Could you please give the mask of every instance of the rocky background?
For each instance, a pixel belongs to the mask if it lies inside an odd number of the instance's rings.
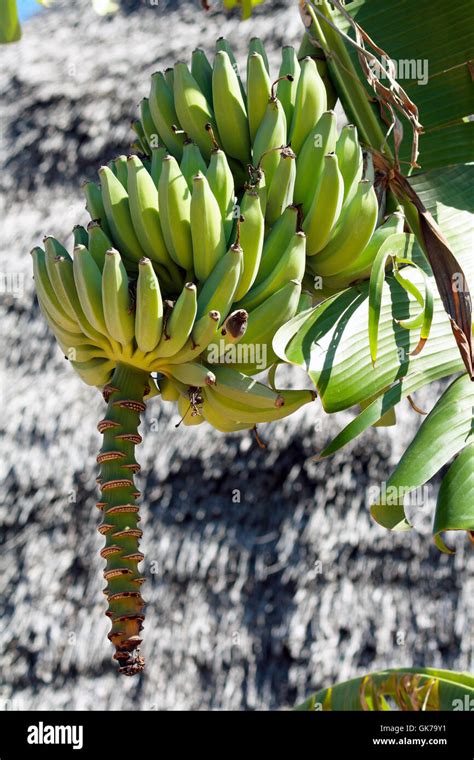
[[[317,688],[378,668],[419,665],[473,670],[473,563],[462,535],[456,539],[457,555],[441,556],[431,543],[430,526],[436,483],[427,504],[413,515],[417,531],[395,537],[370,522],[366,489],[385,479],[421,420],[407,405],[402,407],[397,428],[371,431],[332,459],[319,464],[311,459],[350,416],[323,417],[318,402],[289,419],[261,429],[268,449],[259,450],[251,434],[224,436],[206,427],[174,428],[179,419],[170,406],[151,401],[141,429],[145,441],[140,448],[144,563],[148,608],[143,649],[148,664],[143,678],[121,679],[112,666],[104,599],[95,481],[100,437],[95,428],[105,406],[96,390],[84,386],[65,362],[40,316],[34,296],[28,251],[48,232],[70,244],[72,224],[87,220],[78,183],[116,153],[126,151],[132,136],[128,124],[153,72],[189,55],[197,45],[212,53],[214,39],[223,34],[231,40],[241,58],[251,35],[264,38],[274,65],[281,43],[297,43],[302,29],[294,2],[267,2],[248,23],[223,13],[216,6],[205,15],[197,2],[160,2],[156,8],[129,2],[112,18],[98,19],[85,0],[62,3],[26,22],[21,43],[0,49],[2,191],[1,280],[1,416],[0,589],[0,709],[264,709],[291,706]],[[430,408],[436,395],[434,390],[416,395],[419,405]],[[288,382],[302,382],[301,374],[286,372]]]

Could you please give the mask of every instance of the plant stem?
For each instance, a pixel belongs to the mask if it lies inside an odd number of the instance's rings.
[[[108,584],[104,590],[108,600],[108,608],[106,615],[112,620],[112,627],[108,637],[115,647],[114,657],[119,663],[119,672],[126,675],[133,675],[144,669],[144,660],[139,655],[140,635],[144,618],[144,602],[139,591],[144,580],[138,569],[138,563],[144,558],[138,549],[142,532],[138,527],[140,517],[136,500],[139,496],[134,483],[134,475],[140,468],[135,459],[135,446],[142,441],[137,431],[140,423],[140,415],[145,409],[144,397],[148,377],[147,373],[124,364],[118,364],[109,385],[104,388],[104,397],[107,402],[106,416],[98,425],[99,432],[103,433],[103,444],[97,460],[100,465],[100,478],[101,500],[97,505],[103,512],[103,519],[98,531],[105,536],[106,543],[100,554],[107,562],[104,576]]]

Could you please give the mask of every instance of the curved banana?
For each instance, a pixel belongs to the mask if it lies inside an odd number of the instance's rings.
[[[266,408],[257,408],[245,403],[239,402],[222,395],[218,385],[214,388],[207,388],[205,392],[205,399],[211,399],[214,407],[216,411],[238,422],[245,423],[266,423],[285,418],[293,413],[306,404],[315,400],[315,393],[310,390],[295,390],[281,391],[280,395],[284,403],[280,406],[274,406]]]
[[[239,243],[233,243],[227,252],[218,262],[204,283],[198,296],[197,307],[197,319],[211,311],[219,311],[221,320],[225,319],[231,308],[241,277],[243,265],[243,251]]]
[[[212,398],[208,397],[204,392],[203,402],[201,408],[201,413],[205,420],[214,428],[220,432],[227,433],[237,432],[254,428],[254,423],[240,423],[236,422],[226,415],[224,415],[215,408],[213,404]]]
[[[91,220],[87,226],[88,238],[88,249],[99,269],[102,272],[104,266],[106,251],[113,247],[112,241],[105,232],[103,228],[102,223],[97,220]]]
[[[71,364],[84,382],[88,385],[95,386],[100,388],[104,386],[109,382],[116,365],[115,361],[101,358],[95,358],[85,362],[79,362],[71,360]]]
[[[303,229],[307,236],[307,255],[312,256],[321,251],[328,242],[339,218],[343,204],[344,182],[338,167],[338,159],[334,152],[324,157],[320,176],[310,209],[303,223]]]
[[[76,326],[76,329],[79,330],[75,313],[70,307],[66,298],[56,265],[56,259],[61,256],[70,260],[69,254],[62,244],[54,238],[50,236],[45,236],[43,240],[45,255],[46,272],[53,290],[61,307]]]
[[[180,351],[190,336],[195,321],[197,310],[197,291],[196,286],[189,282],[185,284],[181,293],[168,316],[161,340],[156,351],[156,356],[161,358],[173,357],[176,353]]]
[[[291,124],[293,116],[296,100],[296,95],[300,72],[300,66],[296,52],[292,46],[287,45],[282,48],[282,60],[279,75],[279,80],[277,88],[277,96],[281,103],[285,112],[287,124]],[[287,79],[289,74],[292,79]]]
[[[203,282],[207,279],[218,262],[226,254],[226,239],[224,227],[218,202],[214,196],[205,176],[200,171],[194,178],[190,213],[193,250],[193,263],[195,275],[199,281]]]
[[[242,271],[240,280],[234,295],[234,301],[241,300],[252,286],[255,280],[260,264],[262,254],[264,238],[264,216],[262,210],[261,194],[263,190],[259,187],[251,187],[246,190],[241,202],[240,210],[243,220],[239,225],[239,241],[243,252]]]
[[[202,364],[195,362],[188,362],[186,363],[173,365],[169,364],[163,370],[163,372],[169,374],[178,381],[190,387],[199,387],[216,385],[216,378],[214,374],[209,368]]]
[[[108,332],[114,340],[118,341],[122,346],[126,346],[133,340],[135,332],[135,322],[130,300],[128,276],[118,251],[110,248],[106,254],[102,277],[102,299],[105,324]]]
[[[204,50],[197,48],[192,52],[191,65],[191,73],[205,96],[211,110],[213,106],[212,81],[212,67],[208,60]]]
[[[376,229],[366,246],[357,258],[345,269],[333,276],[324,278],[324,283],[327,287],[335,289],[340,289],[348,287],[352,282],[368,278],[370,275],[373,263],[380,247],[387,239],[393,235],[398,235],[403,232],[404,224],[405,220],[403,214],[396,212],[387,218],[381,226]]]
[[[301,282],[305,271],[306,261],[306,235],[302,232],[296,232],[292,237],[289,244],[286,249],[281,255],[280,259],[272,272],[259,285],[252,288],[242,300],[235,305],[239,308],[246,309],[249,313],[251,319],[251,312],[282,287],[289,281],[295,280]]]
[[[267,199],[265,215],[265,221],[268,227],[272,227],[281,216],[283,212],[293,201],[294,188],[296,176],[296,156],[290,147],[281,149],[280,154],[279,162],[275,171],[271,185],[267,195]]]
[[[252,144],[254,141],[259,127],[265,115],[267,104],[271,96],[271,81],[263,59],[261,55],[257,53],[249,54],[247,66],[247,104],[249,131]]]
[[[127,161],[128,169],[129,207],[134,230],[140,245],[147,257],[167,267],[179,282],[179,271],[169,255],[164,238],[160,219],[158,191],[151,176],[137,156],[129,156]]]
[[[139,350],[145,353],[154,351],[160,342],[162,336],[163,316],[163,304],[159,281],[149,258],[144,258],[139,262],[136,292],[135,321],[135,338]]]
[[[218,340],[218,328],[220,321],[220,313],[217,311],[211,311],[195,321],[190,338],[188,340],[181,350],[172,357],[173,364],[188,362],[198,358],[217,337]]]
[[[180,128],[178,116],[175,109],[174,90],[171,90],[162,72],[155,72],[151,78],[151,88],[149,98],[150,111],[160,137],[164,144],[173,156],[179,161],[181,160],[183,148],[183,134],[177,134],[174,128]]]
[[[102,298],[102,275],[94,260],[86,247],[82,245],[77,245],[74,249],[73,267],[74,279],[75,284],[80,303],[86,317],[94,329],[106,336],[109,335],[105,320]]]
[[[374,231],[378,214],[378,206],[377,197],[372,184],[366,180],[362,180],[349,204],[343,208],[340,219],[330,240],[323,250],[310,260],[314,273],[323,277],[336,274],[348,267],[360,254],[366,246]]]
[[[294,203],[302,204],[304,216],[308,213],[312,203],[322,168],[324,156],[335,151],[337,138],[337,119],[334,111],[326,111],[311,130],[307,136],[297,157],[296,163],[297,169],[294,191]]]
[[[218,204],[223,222],[226,242],[229,242],[233,227],[234,221],[234,212],[235,198],[234,179],[225,154],[218,146],[212,150],[209,165],[206,174],[206,178]]]
[[[38,295],[44,304],[48,312],[54,320],[63,329],[72,333],[77,333],[81,331],[77,321],[69,315],[75,313],[66,303],[66,308],[59,302],[58,295],[54,290],[48,275],[46,264],[46,255],[43,249],[35,247],[31,252],[35,285]]]
[[[216,378],[216,387],[221,395],[233,401],[244,404],[259,409],[279,408],[283,405],[284,401],[281,395],[254,379],[229,367],[216,365],[212,367]]]
[[[327,100],[326,89],[317,69],[315,61],[309,57],[305,57],[301,63],[301,69],[297,89],[293,116],[289,133],[289,137],[292,148],[298,154],[308,134],[327,109]]]
[[[217,51],[215,58],[212,80],[214,111],[223,149],[227,154],[240,161],[245,165],[250,161],[251,150],[249,130],[245,101],[242,97],[238,78],[227,53],[223,51]]]
[[[229,57],[232,67],[236,74],[238,79],[242,97],[245,103],[246,101],[246,93],[240,76],[238,64],[232,49],[227,39],[221,36],[217,39],[216,44],[215,50],[216,54],[220,51],[226,52]]]
[[[198,84],[184,62],[177,62],[174,67],[174,101],[180,124],[187,134],[199,147],[204,158],[209,160],[211,150],[205,124],[210,123],[216,135],[218,134],[214,118],[205,96],[201,91]]]
[[[163,158],[162,169],[158,189],[160,216],[163,235],[169,254],[175,262],[186,270],[190,270],[193,265],[193,256],[190,220],[191,204],[191,195],[186,180],[182,174],[176,159],[169,155]]]
[[[107,166],[102,166],[99,170],[104,206],[108,223],[112,233],[113,241],[121,253],[125,255],[133,261],[138,262],[143,256],[143,251],[133,227],[130,210],[128,193],[120,181]]]
[[[144,97],[140,104],[140,112],[141,122],[149,150],[150,151],[154,148],[158,148],[160,143],[160,137],[151,113],[149,98]]]
[[[266,279],[276,267],[281,256],[288,246],[298,227],[299,215],[299,209],[294,205],[289,205],[283,212],[270,231],[264,242],[261,260],[257,275],[255,279],[254,286],[258,285]]]
[[[267,104],[264,116],[256,134],[253,147],[253,162],[255,166],[259,166],[264,170],[267,190],[271,187],[273,177],[279,162],[279,153],[277,149],[283,147],[287,144],[287,128],[285,112],[279,100],[272,94]]]
[[[99,185],[93,182],[85,181],[81,185],[86,201],[86,208],[92,220],[100,221],[103,230],[110,238],[111,232],[108,223],[102,197],[102,191]]]
[[[358,134],[357,129],[353,124],[348,124],[343,127],[336,144],[336,154],[338,158],[339,167],[344,180],[344,194],[343,203],[349,202],[356,190],[358,185],[362,178],[363,170],[363,155],[358,140]]]
[[[207,170],[207,166],[197,145],[192,140],[188,139],[184,142],[183,155],[180,165],[180,169],[187,182],[189,188],[192,193],[193,187],[193,179],[199,172],[206,174]]]

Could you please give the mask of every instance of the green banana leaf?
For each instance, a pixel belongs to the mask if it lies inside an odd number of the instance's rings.
[[[463,673],[427,668],[400,668],[376,672],[318,691],[294,709],[301,711],[389,711],[393,709],[415,711],[447,711],[470,710],[474,699],[474,676]]]
[[[420,152],[419,162],[424,170],[471,162],[474,158],[474,122],[467,119],[473,112],[473,93],[472,70],[474,15],[474,4],[469,0],[461,0],[454,4],[439,0],[397,0],[355,0],[346,4],[346,9],[350,15],[386,53],[395,64],[398,81],[419,110],[419,120],[425,129],[419,141]],[[401,161],[410,161],[412,131],[408,120],[397,113],[404,129],[400,152]],[[331,16],[338,27],[355,40],[354,33],[348,20],[335,10]],[[346,42],[349,55],[368,93],[373,94],[366,84],[357,59],[357,51]],[[321,18],[321,30],[328,33],[328,25]],[[374,108],[373,112],[385,132],[386,128]],[[324,3],[318,2],[315,8],[321,10]],[[381,79],[384,85],[389,86],[388,79]],[[350,110],[351,103],[343,103]]]
[[[371,506],[371,514],[379,524],[392,530],[406,530],[411,528],[404,511],[404,499],[410,492],[426,483],[430,479],[448,462],[474,440],[474,432],[472,411],[474,407],[474,384],[465,373],[453,382],[444,393],[422,424],[410,445],[404,453],[399,463],[387,482],[383,497],[379,502]],[[467,472],[467,467],[473,460],[461,458],[448,481],[441,486],[435,521],[435,535],[446,529],[459,529],[474,530],[474,500],[470,501],[459,497],[460,477]],[[437,544],[439,548],[446,549],[443,542],[438,537]]]
[[[453,553],[445,543],[442,536],[443,531],[464,529],[471,532],[471,540],[474,527],[474,517],[473,513],[474,497],[474,443],[469,443],[456,458],[444,478],[439,491],[433,528],[434,540],[439,549],[447,553]]]

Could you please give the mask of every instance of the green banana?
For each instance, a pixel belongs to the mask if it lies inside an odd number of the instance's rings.
[[[241,300],[252,286],[255,280],[260,264],[262,254],[264,238],[264,218],[261,201],[261,188],[255,187],[246,190],[242,199],[240,210],[243,220],[239,227],[239,242],[243,251],[242,271],[240,280],[234,296],[235,301]]]
[[[54,290],[48,275],[46,264],[46,256],[44,250],[36,246],[31,252],[33,263],[33,270],[36,290],[47,311],[54,321],[63,329],[72,333],[77,333],[81,331],[80,327],[75,319],[69,315],[75,312],[67,306],[63,307],[59,301],[58,296]]]
[[[206,397],[203,401],[201,408],[201,413],[204,419],[214,428],[220,432],[227,433],[237,432],[254,428],[254,423],[238,423],[216,410],[212,403],[212,399]]]
[[[81,306],[86,317],[94,329],[106,336],[110,334],[106,325],[102,299],[102,275],[94,260],[86,247],[82,245],[75,245],[74,250],[73,265],[74,281]]]
[[[278,264],[282,254],[286,249],[298,228],[299,214],[298,208],[294,205],[289,205],[283,212],[270,231],[264,242],[261,261],[254,284],[256,287],[268,277]]]
[[[319,180],[310,209],[303,223],[303,229],[307,236],[307,255],[312,256],[320,252],[327,244],[336,225],[342,209],[344,186],[343,179],[338,167],[338,159],[334,152],[324,157]]]
[[[241,277],[243,262],[243,252],[238,242],[230,246],[229,250],[218,262],[204,283],[198,297],[197,319],[199,319],[211,310],[220,312],[221,321],[225,319],[229,312]]]
[[[236,402],[245,404],[258,409],[276,407],[274,408],[282,407],[283,397],[260,382],[228,367],[216,365],[213,369],[216,379],[216,386],[220,394],[226,398]]]
[[[139,119],[131,120],[131,127],[134,132],[136,136],[136,140],[131,144],[131,149],[136,151],[144,155],[149,155],[150,150],[146,136],[144,130],[142,123]]]
[[[404,215],[396,211],[385,220],[381,226],[376,229],[366,246],[360,254],[348,268],[343,270],[336,275],[324,278],[324,283],[327,287],[337,289],[345,288],[355,281],[368,278],[370,274],[374,260],[381,246],[387,239],[393,235],[402,233],[404,226]]]
[[[104,266],[106,251],[113,247],[112,242],[104,230],[102,223],[97,220],[91,220],[87,226],[88,238],[88,249],[99,269],[102,272]]]
[[[107,166],[102,166],[99,170],[104,206],[108,223],[112,233],[113,241],[121,253],[136,263],[143,257],[143,251],[134,229],[131,217],[128,194],[120,181]]]
[[[248,326],[245,334],[239,343],[239,350],[244,346],[248,346],[248,360],[233,364],[234,369],[250,374],[255,374],[279,360],[271,346],[274,335],[281,325],[285,323],[295,315],[298,305],[301,292],[301,283],[297,281],[290,281],[279,290],[268,298],[259,306],[249,314]],[[265,355],[260,357],[256,355],[259,348],[265,351]]]
[[[156,352],[157,357],[164,358],[172,357],[183,348],[191,333],[195,321],[197,310],[197,290],[195,284],[187,282],[184,286],[182,291],[172,309],[170,314],[167,319],[165,328]]]
[[[251,151],[250,139],[246,107],[241,94],[238,78],[227,53],[223,51],[218,51],[215,58],[212,79],[214,111],[223,149],[227,154],[240,161],[245,165],[250,161]]]
[[[245,103],[246,101],[246,93],[240,76],[238,64],[232,49],[228,41],[224,37],[220,37],[216,42],[216,54],[220,51],[226,52],[229,57],[232,67],[236,74],[238,79],[242,97]]]
[[[200,172],[206,174],[207,170],[207,166],[197,145],[192,141],[188,139],[185,142],[183,149],[183,156],[180,165],[181,172],[185,178],[191,193],[193,189],[193,178]]]
[[[264,117],[258,129],[253,146],[253,162],[255,166],[261,166],[265,174],[267,193],[271,186],[273,177],[279,162],[279,152],[275,149],[284,147],[287,143],[287,128],[285,112],[280,102],[273,93],[267,104]]]
[[[323,277],[337,274],[347,268],[361,253],[369,241],[375,228],[378,212],[377,197],[372,184],[365,180],[362,180],[349,204],[343,208],[340,219],[330,240],[323,250],[314,257],[310,259],[314,273]]]
[[[159,147],[160,143],[160,137],[151,113],[149,98],[144,97],[140,104],[140,110],[141,122],[144,132],[147,144],[150,151]]]
[[[308,213],[312,203],[324,161],[324,156],[335,151],[337,138],[337,119],[334,111],[326,111],[321,117],[306,138],[298,155],[296,163],[297,169],[294,191],[294,203],[302,205],[304,217]]]
[[[184,397],[180,395],[177,403],[178,411],[181,417],[181,422],[186,426],[191,426],[198,425],[204,422],[204,418],[201,414],[201,404],[198,404],[191,399]]]
[[[218,327],[221,319],[219,311],[210,311],[209,313],[196,320],[192,330],[191,336],[181,350],[172,357],[173,364],[188,362],[198,358],[218,336]]]
[[[95,358],[85,362],[71,361],[71,364],[84,382],[88,385],[99,387],[103,387],[109,382],[116,365],[115,361],[99,358]]]
[[[61,307],[76,326],[77,332],[79,329],[74,311],[70,308],[64,293],[61,280],[56,265],[56,259],[61,256],[70,259],[69,254],[62,244],[54,238],[46,235],[43,239],[45,254],[45,259],[46,271],[53,290]]]
[[[163,159],[168,153],[166,147],[160,147],[158,148],[153,148],[151,154],[152,158],[151,159],[150,173],[156,188],[158,188],[159,180],[161,175]]]
[[[263,44],[260,38],[256,37],[251,37],[249,45],[249,55],[252,55],[254,53],[258,53],[262,58],[264,62],[265,67],[268,73],[270,72],[269,61]]]
[[[194,271],[198,280],[202,282],[207,279],[218,262],[226,254],[226,238],[220,208],[205,176],[200,172],[193,178],[193,188],[190,213],[193,250],[193,257]]]
[[[102,192],[100,186],[93,182],[85,181],[81,185],[86,201],[86,208],[90,215],[92,220],[100,221],[103,230],[110,238],[111,232],[107,220],[102,197]]]
[[[282,391],[280,395],[285,402],[280,406],[260,409],[252,406],[247,403],[239,402],[222,395],[218,386],[215,388],[205,390],[205,400],[210,399],[215,410],[238,422],[258,424],[256,423],[266,423],[281,419],[288,416],[296,411],[302,406],[315,400],[315,393],[310,390],[294,390]]]
[[[284,46],[282,50],[282,61],[279,73],[279,80],[277,90],[277,96],[281,103],[286,115],[287,124],[291,124],[295,106],[297,89],[300,73],[300,65],[295,51],[292,46]],[[290,75],[291,79],[286,78]]]
[[[162,338],[163,314],[163,304],[159,281],[149,258],[143,258],[138,264],[138,277],[136,289],[135,328],[135,337],[139,350],[145,353],[154,351]]]
[[[114,172],[117,178],[123,186],[128,193],[128,181],[127,162],[127,158],[125,155],[121,155],[113,159],[112,163],[114,167]]]
[[[174,87],[174,70],[172,66],[166,68],[163,73],[164,74],[164,78],[167,84],[170,89],[171,93],[173,93]]]
[[[306,262],[306,235],[302,232],[296,232],[292,237],[289,244],[272,272],[257,286],[251,289],[243,299],[236,304],[237,308],[245,309],[250,313],[289,281],[296,280],[301,282],[304,274]]]
[[[88,243],[88,237],[86,229],[80,225],[75,225],[73,228],[74,245],[83,245],[87,247]]]
[[[212,67],[208,60],[204,50],[197,48],[192,52],[191,67],[191,73],[205,96],[211,110],[213,106],[212,81]]]
[[[289,133],[289,137],[292,149],[298,154],[308,134],[327,109],[327,102],[326,89],[317,69],[315,61],[309,57],[305,57],[301,63],[301,70],[297,88],[293,117]]]
[[[133,340],[135,331],[134,318],[130,301],[128,277],[120,256],[119,252],[114,249],[109,249],[106,254],[102,275],[102,300],[105,323],[108,333],[115,340],[119,342],[122,346],[126,346]]]
[[[270,189],[268,190],[265,217],[265,222],[270,228],[278,221],[286,207],[292,203],[296,176],[296,157],[291,148],[283,148],[280,152],[280,159],[274,174]]]
[[[173,380],[163,375],[159,379],[159,387],[161,396],[164,401],[177,402],[180,396],[180,393],[176,385]]]
[[[55,264],[58,269],[67,303],[70,309],[75,313],[77,322],[83,334],[88,337],[88,342],[91,342],[103,348],[106,353],[117,351],[120,352],[120,347],[110,336],[106,336],[95,329],[87,318],[81,305],[75,282],[73,261],[63,257],[56,257]]]
[[[177,62],[174,67],[174,98],[176,110],[181,125],[189,137],[198,145],[204,158],[209,160],[211,150],[205,124],[210,123],[217,137],[217,129],[215,125],[215,121],[204,94],[200,90],[199,86],[184,62]]]
[[[248,120],[250,137],[253,144],[259,127],[264,118],[268,102],[271,97],[271,81],[263,59],[261,55],[257,53],[249,54],[247,66],[247,102]]]
[[[129,203],[130,213],[135,233],[141,247],[150,259],[163,265],[170,271],[171,276],[179,280],[179,271],[170,257],[165,242],[160,219],[158,191],[151,176],[145,168],[141,160],[136,156],[130,156],[127,161],[128,169]]]
[[[167,365],[164,371],[180,382],[191,387],[197,387],[210,386],[216,384],[216,379],[214,373],[209,368],[202,364],[195,362],[188,362],[183,364],[171,365]]]
[[[192,241],[190,224],[191,202],[191,195],[186,180],[182,174],[175,158],[168,155],[163,158],[161,174],[158,189],[160,216],[163,235],[169,254],[175,262],[186,270],[190,270],[193,265]]]
[[[183,138],[182,134],[177,134],[173,128],[174,127],[179,129],[180,125],[177,113],[175,108],[174,93],[170,88],[162,72],[156,72],[152,75],[151,82],[151,88],[149,98],[150,111],[160,137],[164,144],[173,156],[179,161],[181,160],[183,148]]]
[[[339,167],[344,180],[344,194],[343,203],[349,202],[355,192],[363,174],[363,158],[361,149],[358,140],[357,128],[353,124],[348,124],[343,127],[336,144],[336,154],[338,158]]]
[[[223,222],[226,242],[229,242],[233,227],[234,221],[234,213],[235,197],[234,180],[225,153],[217,146],[212,151],[210,160],[206,175],[211,190],[217,201]]]

